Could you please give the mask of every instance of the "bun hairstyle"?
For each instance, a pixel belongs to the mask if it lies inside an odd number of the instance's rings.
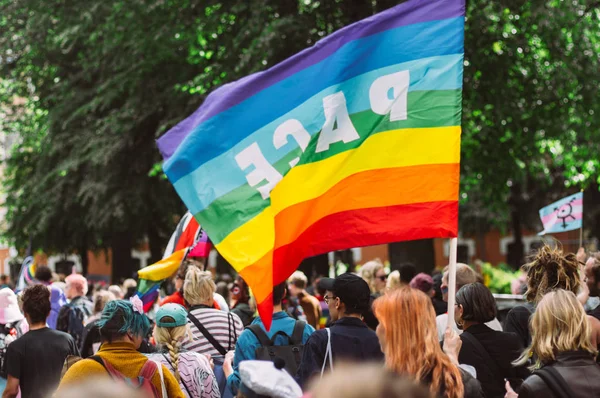
[[[527,301],[534,303],[540,302],[544,295],[550,291],[556,289],[563,289],[577,294],[581,284],[579,272],[579,263],[574,253],[565,254],[561,248],[553,248],[544,244],[532,258],[531,262],[525,265],[527,270],[528,282],[528,288],[525,294]]]
[[[214,294],[216,290],[216,286],[212,278],[212,274],[208,271],[203,271],[196,267],[189,267],[186,273],[183,289],[184,299],[191,306],[203,304],[208,305],[212,305]]]
[[[138,337],[143,337],[147,335],[150,330],[150,323],[148,318],[143,314],[137,312],[129,301],[121,300],[115,300],[106,303],[98,325],[102,338],[110,342],[116,337],[125,335],[129,333]]]

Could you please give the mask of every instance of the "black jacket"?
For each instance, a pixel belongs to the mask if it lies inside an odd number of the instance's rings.
[[[357,362],[374,361],[383,362],[384,357],[380,347],[379,341],[375,333],[367,327],[365,323],[357,318],[345,317],[333,323],[330,329],[331,333],[332,355],[334,364],[340,360]],[[327,345],[327,331],[323,329],[317,331],[311,335],[304,348],[302,359],[297,375],[297,378],[301,386],[305,384],[312,375],[320,373],[324,362]]]
[[[556,361],[546,366],[555,368],[565,380],[575,395],[569,398],[596,398],[600,397],[600,367],[589,353],[581,351],[572,351],[558,354]],[[540,377],[534,374],[525,380],[518,392],[520,398],[558,398]]]
[[[531,343],[531,336],[529,328],[529,320],[535,309],[533,305],[529,303],[522,305],[518,305],[512,308],[507,315],[503,330],[506,332],[516,333],[519,337],[523,347],[528,347]]]
[[[230,312],[237,315],[241,319],[242,323],[245,327],[251,324],[254,318],[255,311],[250,308],[249,304],[245,303],[240,303],[233,307]]]
[[[518,336],[513,333],[501,332],[493,330],[484,324],[470,326],[461,336],[462,346],[459,355],[459,363],[473,366],[477,372],[477,378],[480,382],[486,398],[505,397],[505,379],[526,379],[530,373],[526,367],[513,367],[511,363],[521,355],[523,347]],[[479,342],[488,355],[483,352],[468,336],[470,335]],[[489,363],[488,356],[492,359],[493,363]]]
[[[474,378],[468,373],[462,369],[459,368],[464,388],[464,398],[487,398],[484,394],[480,384],[478,380]],[[432,375],[431,373],[420,381],[422,385],[429,386],[432,382]],[[442,398],[446,396],[446,390],[445,386],[442,380],[442,384],[438,392],[437,397]]]

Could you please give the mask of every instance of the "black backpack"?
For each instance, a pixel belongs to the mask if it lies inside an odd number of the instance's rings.
[[[270,339],[263,329],[257,324],[253,324],[247,327],[257,338],[261,346],[255,350],[255,355],[257,360],[274,361],[277,356],[285,361],[285,369],[290,375],[295,376],[301,361],[304,348],[303,341],[303,335],[306,324],[304,321],[296,321],[293,332],[291,337],[282,331],[278,332]],[[289,345],[275,345],[276,337],[280,335],[287,337]]]

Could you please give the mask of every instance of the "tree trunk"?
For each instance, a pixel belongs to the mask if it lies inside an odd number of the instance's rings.
[[[412,263],[417,268],[417,273],[422,272],[429,273],[435,268],[435,251],[433,242],[433,239],[425,239],[423,240],[417,240],[391,243],[388,245],[390,262],[392,270],[397,270],[404,263]]]
[[[133,246],[133,241],[130,234],[126,232],[113,233],[112,246],[112,277],[113,283],[119,283],[123,280],[129,278],[136,278],[137,274],[138,266],[132,257],[131,253]]]
[[[88,274],[89,259],[88,258],[88,246],[86,243],[82,243],[79,247],[78,249],[81,260],[81,269],[82,275],[87,276]]]
[[[524,247],[522,233],[522,226],[520,212],[522,201],[521,184],[514,181],[510,191],[509,203],[511,210],[511,226],[513,239],[512,243],[508,245],[507,259],[507,263],[517,270],[523,263],[524,259]]]
[[[328,253],[319,255],[305,259],[297,269],[303,272],[309,279],[309,281],[320,275],[321,276],[327,276],[329,273],[329,266]]]
[[[165,247],[167,242],[162,242],[156,228],[151,226],[148,231],[148,240],[149,248],[151,256],[148,264],[153,264],[162,259]]]

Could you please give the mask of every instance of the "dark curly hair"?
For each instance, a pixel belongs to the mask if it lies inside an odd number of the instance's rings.
[[[49,267],[48,267],[44,265],[40,265],[42,266],[38,266],[35,272],[35,279],[40,280],[38,281],[49,283],[52,279],[52,272]]]
[[[37,284],[29,287],[25,289],[22,296],[23,308],[23,312],[28,316],[31,323],[40,323],[45,322],[51,310],[50,293],[49,289],[46,286]]]
[[[538,303],[543,297],[547,293],[555,289],[562,289],[573,292],[576,296],[581,284],[579,269],[579,263],[575,254],[571,253],[565,254],[561,247],[554,248],[544,244],[532,258],[531,262],[524,266],[527,270],[528,282],[528,288],[525,294],[527,301],[534,303]]]

